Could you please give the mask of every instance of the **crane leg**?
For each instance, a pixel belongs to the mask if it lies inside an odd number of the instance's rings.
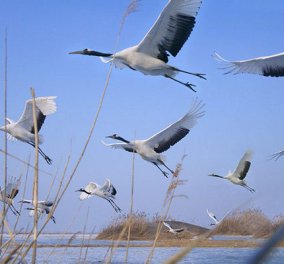
[[[179,83],[184,85],[189,88],[193,91],[196,92],[196,90],[192,88],[196,85],[192,84],[188,83],[190,82],[185,83],[178,80],[166,74],[164,76],[167,78],[169,78]]]
[[[174,171],[169,168],[162,160],[160,160],[158,161],[162,163],[161,164],[165,167],[173,174],[174,174]]]
[[[40,147],[38,147],[38,150],[40,154],[46,161],[50,166],[52,164],[52,160],[44,153]],[[26,142],[29,144],[35,148],[35,144],[32,142]]]
[[[202,79],[207,80],[204,76],[207,74],[199,73],[194,73],[182,70],[175,68],[174,69],[174,70],[180,72],[196,76]]]
[[[113,200],[105,198],[111,205],[117,213],[122,211],[121,210],[118,206],[117,206]]]
[[[164,171],[154,162],[152,162],[163,174],[164,176],[168,178],[168,173]]]
[[[254,189],[250,187],[245,184],[240,185],[244,187],[247,189],[251,192],[252,192],[252,193],[256,191]]]
[[[20,215],[20,212],[15,208],[13,204],[11,204],[10,207],[12,212],[16,215]],[[13,207],[13,211],[12,209]]]
[[[115,200],[110,199],[110,202],[114,205],[117,210],[117,212],[121,212],[121,210],[118,206],[114,201]]]

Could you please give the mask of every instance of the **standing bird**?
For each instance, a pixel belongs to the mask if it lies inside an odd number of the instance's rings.
[[[170,125],[166,128],[145,140],[139,140],[129,141],[115,134],[107,137],[124,142],[122,143],[107,144],[102,141],[103,144],[110,147],[115,148],[123,149],[130,152],[138,153],[143,159],[152,163],[162,172],[165,177],[168,177],[168,173],[162,170],[158,165],[162,165],[169,171],[173,174],[175,172],[169,168],[165,163],[165,157],[159,153],[161,153],[167,150],[178,142],[187,135],[197,122],[197,119],[204,115],[203,106],[204,106],[201,101],[195,101],[189,112],[183,117],[174,123]]]
[[[168,223],[164,222],[163,221],[164,226],[165,226],[169,229],[166,231],[176,235],[179,233],[183,232],[185,230],[183,228],[175,229],[172,228]]]
[[[39,217],[43,214],[47,214],[47,216],[50,212],[51,207],[53,206],[53,202],[49,201],[38,201],[37,204],[37,209],[38,217]],[[31,200],[22,199],[20,202],[22,203],[26,203],[34,206],[31,208],[27,208],[25,209],[29,210],[29,215],[32,216],[34,215],[35,211],[34,202]],[[50,217],[55,224],[56,222],[55,218],[52,214],[51,217]]]
[[[255,190],[248,186],[246,184],[245,180],[244,180],[249,170],[251,164],[250,159],[251,161],[251,152],[247,151],[243,156],[234,172],[229,172],[225,177],[218,175],[214,174],[210,174],[209,176],[220,177],[218,178],[226,179],[230,181],[234,184],[240,185],[241,186],[247,189],[251,192],[255,192]]]
[[[284,149],[282,150],[271,155],[270,154],[270,159],[274,159],[276,161],[282,156],[284,156]]]
[[[221,221],[218,220],[214,213],[210,211],[207,209],[207,213],[210,218],[214,221],[214,223],[210,223],[210,225],[218,225]]]
[[[13,140],[17,139],[23,142],[25,142],[34,147],[35,147],[35,135],[33,115],[33,99],[26,100],[24,111],[18,121],[14,121],[8,118],[6,119],[7,123],[6,126],[0,127],[0,130],[5,131],[10,134],[8,138]],[[35,98],[35,108],[38,132],[39,132],[44,122],[47,115],[53,114],[56,110],[55,96],[50,96],[48,97],[39,97]],[[48,164],[52,164],[52,160],[39,148],[38,148],[40,155],[45,159]],[[39,144],[43,144],[43,136],[38,134],[39,138]]]
[[[171,0],[165,7],[153,26],[139,44],[125,49],[114,54],[108,53],[104,53],[86,49],[79,51],[70,52],[69,54],[76,54],[96,56],[100,56],[103,62],[113,62],[115,66],[121,69],[127,67],[133,70],[139,71],[146,75],[158,76],[162,75],[186,86],[194,91],[193,84],[182,82],[174,78],[177,73],[181,72],[199,77],[205,79],[204,74],[188,72],[177,68],[167,64],[169,55],[168,52],[175,57],[178,53],[190,35],[195,24],[195,20],[202,1],[203,0]],[[105,57],[109,59],[104,59]]]
[[[13,204],[13,200],[17,195],[19,191],[20,179],[18,179],[12,178],[8,184],[7,185],[5,189],[1,189],[0,192],[0,201],[6,203],[11,210],[14,215],[20,215],[19,211],[15,208]]]
[[[228,70],[225,74],[231,73],[235,74],[244,73],[257,74],[265,76],[277,77],[281,77],[284,76],[284,52],[282,53],[281,53],[269,56],[255,58],[246,60],[238,61],[230,61],[225,59],[218,54],[216,52],[213,56],[217,60],[225,63],[226,66],[223,68]]]
[[[78,190],[77,191],[77,192],[81,192],[80,196],[80,200],[85,200],[83,199],[89,198],[94,195],[96,195],[108,201],[114,209],[117,212],[121,212],[121,210],[114,201],[117,192],[115,188],[112,184],[109,179],[106,179],[106,180],[103,186],[98,185],[97,183],[91,182],[83,189],[82,188]]]

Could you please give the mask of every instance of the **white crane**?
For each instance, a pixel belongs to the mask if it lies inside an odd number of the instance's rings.
[[[257,74],[265,76],[280,77],[284,76],[284,52],[282,53],[276,54],[269,56],[259,57],[251,59],[239,61],[230,61],[225,59],[215,52],[214,56],[216,60],[226,63],[224,69],[228,70],[225,74],[231,73],[235,74],[244,73]]]
[[[211,174],[208,176],[212,176],[217,177],[231,181],[234,184],[239,185],[247,189],[251,192],[255,192],[255,190],[248,186],[244,180],[249,170],[251,163],[251,152],[249,151],[247,151],[243,156],[240,161],[235,171],[233,172],[229,172],[226,176],[222,176],[215,174]]]
[[[187,114],[183,117],[174,123],[170,125],[166,128],[145,140],[139,140],[129,141],[115,134],[107,137],[124,142],[120,143],[107,144],[102,141],[103,144],[110,147],[118,149],[123,149],[130,152],[138,153],[143,159],[152,163],[162,172],[165,177],[168,177],[168,173],[162,170],[158,165],[162,165],[173,174],[174,173],[165,163],[165,157],[159,153],[161,153],[167,150],[178,142],[187,135],[197,122],[197,119],[204,115],[203,106],[202,102],[196,100]]]
[[[17,195],[19,191],[20,179],[17,179],[12,177],[8,183],[7,184],[6,188],[0,190],[0,201],[5,202],[11,210],[14,215],[20,215],[19,211],[15,208],[13,204],[13,200]]]
[[[209,224],[211,225],[218,225],[220,222],[215,215],[215,214],[207,209],[207,213],[210,218],[215,222],[213,223]]]
[[[189,83],[185,83],[175,79],[176,74],[180,72],[193,75],[205,79],[204,74],[188,72],[177,68],[167,64],[168,60],[169,52],[172,56],[176,56],[190,35],[195,24],[195,20],[202,1],[203,0],[171,0],[165,7],[153,26],[139,44],[125,49],[114,54],[108,53],[104,53],[86,49],[79,51],[70,52],[69,54],[76,54],[96,56],[100,56],[103,62],[113,62],[115,66],[121,69],[127,67],[133,70],[139,71],[146,75],[158,76],[162,75],[186,86],[194,91],[194,85]],[[105,57],[109,59],[104,59]]]
[[[84,188],[82,188],[76,191],[79,192],[81,192],[80,196],[80,200],[83,200],[90,197],[95,195],[104,199],[108,201],[114,209],[117,212],[121,212],[121,210],[114,201],[117,192],[115,188],[112,184],[109,179],[106,179],[106,180],[103,186],[98,185],[97,183],[91,182],[83,189]]]
[[[207,213],[210,218],[215,222],[210,224],[211,225],[217,225],[221,223],[232,211],[233,210],[230,210],[224,215],[222,219],[218,220],[214,213],[210,211],[207,209]]]
[[[5,131],[10,134],[8,138],[13,140],[17,139],[23,142],[27,143],[35,148],[35,136],[33,116],[33,99],[28,99],[25,104],[25,108],[19,120],[16,122],[8,118],[6,120],[6,126],[0,127],[0,130]],[[48,97],[39,97],[35,98],[35,103],[36,107],[35,108],[37,124],[38,132],[41,128],[44,122],[47,115],[53,114],[56,110],[55,96],[50,96]],[[48,164],[52,164],[52,160],[39,148],[38,148],[41,156],[45,159]],[[39,134],[39,144],[43,144],[43,136]]]
[[[171,227],[168,223],[164,222],[163,221],[164,226],[165,226],[169,229],[166,231],[176,235],[179,233],[183,232],[185,230],[182,228],[175,229]]]
[[[271,155],[270,156],[271,159],[275,159],[277,161],[280,157],[284,156],[284,149]]]
[[[53,202],[51,201],[46,201],[42,200],[44,201],[38,201],[37,204],[37,209],[38,217],[39,217],[44,214],[47,214],[47,216],[50,212],[51,207],[53,206]],[[29,204],[34,206],[25,209],[29,210],[29,215],[32,216],[34,215],[35,211],[34,203],[33,200],[29,200],[23,199],[20,201],[18,202]],[[56,222],[55,218],[52,214],[51,217],[50,217],[55,224]]]

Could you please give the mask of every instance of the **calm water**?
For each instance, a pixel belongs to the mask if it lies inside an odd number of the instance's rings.
[[[37,255],[37,263],[61,263],[83,263],[85,258],[85,263],[103,263],[112,241],[98,241],[94,240],[90,241],[86,239],[84,244],[101,245],[103,247],[89,248],[77,248],[73,247],[67,248],[38,248]],[[247,263],[251,256],[255,253],[257,249],[251,248],[195,248],[191,253],[187,255],[181,263],[202,264],[216,264],[220,263],[229,264],[238,264]],[[129,249],[128,263],[144,263],[151,249],[147,247],[134,247]],[[47,245],[68,244],[71,235],[42,235],[39,240],[38,244]],[[156,248],[152,263],[162,263],[170,257],[182,249],[174,247],[172,248]],[[268,261],[265,263],[278,264],[284,264],[284,249],[280,248],[275,250]],[[125,259],[126,248],[117,248],[112,259],[112,263],[124,263]],[[72,240],[71,245],[77,245],[82,244],[82,235],[78,235]],[[23,241],[24,237],[22,236],[17,236],[17,241]],[[26,259],[29,264],[31,260],[31,254],[29,254]],[[139,243],[141,245],[141,241],[137,242],[132,242],[132,244]],[[146,244],[150,242],[144,241],[142,243]]]

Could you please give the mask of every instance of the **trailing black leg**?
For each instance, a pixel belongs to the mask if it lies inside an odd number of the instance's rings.
[[[196,86],[193,84],[188,83],[190,82],[185,83],[178,80],[166,74],[164,76],[167,78],[169,78],[179,83],[184,85],[189,88],[193,91],[196,92],[196,90],[192,88]]]
[[[175,71],[181,72],[192,75],[196,76],[202,79],[207,80],[204,76],[207,74],[198,73],[194,73],[182,70],[175,68],[174,67]]]
[[[174,171],[169,168],[162,160],[159,160],[160,163],[165,167],[173,174],[174,174]]]
[[[168,178],[168,173],[164,171],[154,162],[152,162],[163,174],[164,176]]]
[[[46,162],[50,165],[52,164],[52,160],[44,153],[40,147],[38,147],[38,151],[40,155],[44,158]],[[35,148],[35,144],[32,142],[26,142],[29,144]]]

